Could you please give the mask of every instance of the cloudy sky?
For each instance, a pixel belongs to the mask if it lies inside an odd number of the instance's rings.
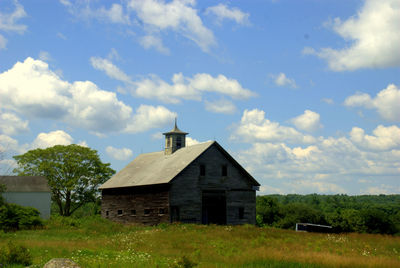
[[[245,1],[141,0],[103,1],[44,0],[36,1],[0,0],[0,143],[2,172],[13,166],[12,156],[36,148],[75,143],[96,149],[104,162],[110,162],[115,170],[119,170],[141,153],[163,150],[163,132],[171,130],[175,116],[180,128],[189,133],[188,144],[216,140],[240,162],[262,185],[259,194],[276,193],[317,193],[380,194],[400,193],[400,0],[263,0]]]

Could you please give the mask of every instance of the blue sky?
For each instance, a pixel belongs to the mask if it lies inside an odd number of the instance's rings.
[[[75,143],[96,149],[104,162],[109,162],[117,172],[141,153],[163,150],[163,132],[171,130],[175,116],[180,128],[189,133],[188,144],[216,140],[240,162],[262,185],[259,194],[280,193],[308,193],[385,194],[400,193],[400,26],[400,2],[396,0],[338,0],[191,1],[132,0],[116,1],[34,1],[0,0],[0,149],[4,152],[0,160],[3,173],[15,166],[11,156],[36,148]]]

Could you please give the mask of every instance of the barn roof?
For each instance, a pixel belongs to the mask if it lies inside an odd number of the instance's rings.
[[[40,176],[0,176],[0,184],[4,184],[6,187],[6,192],[49,192],[51,191],[47,181],[46,177]]]
[[[173,153],[174,154],[166,155],[163,151],[151,153],[141,154],[124,168],[116,174],[109,180],[99,187],[101,189],[140,186],[169,183],[173,179],[204,152],[213,145],[217,146],[221,151],[226,156],[244,172],[249,179],[253,181],[254,185],[259,186],[259,183],[246,171],[215,141],[212,141],[181,148]]]

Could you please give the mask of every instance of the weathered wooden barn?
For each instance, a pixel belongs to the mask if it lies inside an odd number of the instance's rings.
[[[139,223],[151,225],[166,222],[174,222],[228,224],[255,224],[256,216],[256,192],[260,184],[215,141],[186,146],[185,138],[188,133],[180,131],[175,124],[173,130],[165,133],[165,151],[141,154],[123,169],[111,178],[100,187],[102,194],[102,216],[115,221],[127,223]]]

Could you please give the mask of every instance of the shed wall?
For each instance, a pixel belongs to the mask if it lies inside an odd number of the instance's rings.
[[[41,218],[45,219],[49,219],[50,217],[51,196],[51,192],[6,192],[1,195],[5,198],[6,202],[28,207],[33,207],[39,210]]]

